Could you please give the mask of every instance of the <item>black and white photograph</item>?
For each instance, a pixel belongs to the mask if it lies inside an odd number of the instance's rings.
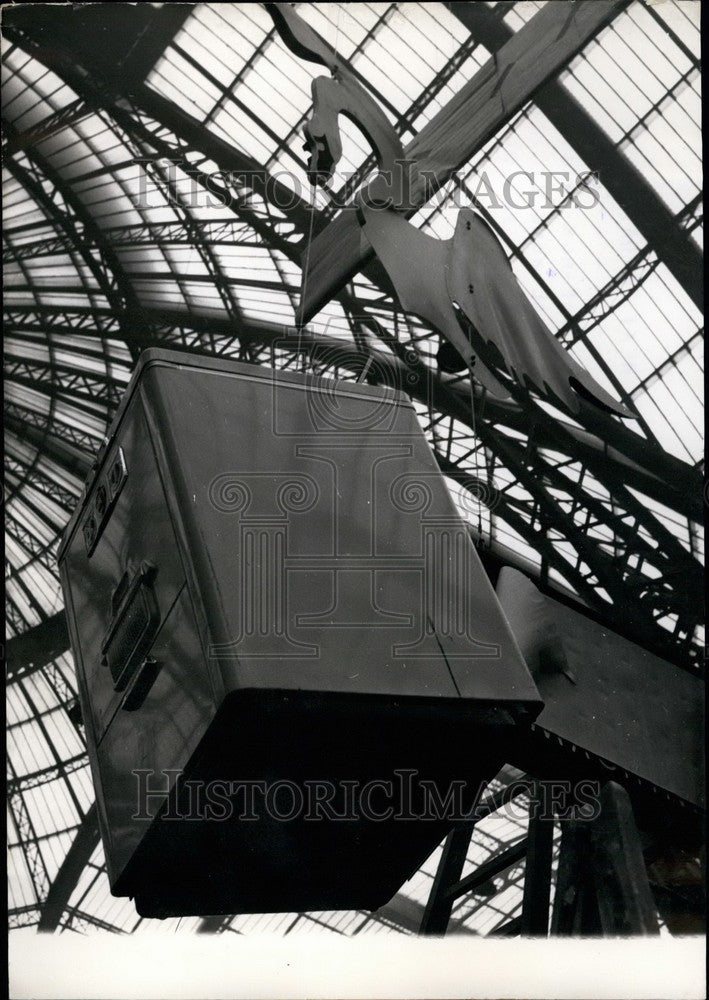
[[[474,0],[449,3],[10,3],[2,5],[3,303],[9,995],[15,1000],[219,1000],[226,998],[526,998],[688,1000],[706,997],[704,519],[705,515],[701,10],[700,0]]]

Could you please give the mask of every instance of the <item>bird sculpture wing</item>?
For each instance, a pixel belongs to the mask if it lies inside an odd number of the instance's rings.
[[[577,414],[582,396],[605,409],[627,418],[635,416],[603,389],[561,345],[545,325],[519,285],[499,241],[487,224],[469,208],[459,211],[454,238],[443,242],[419,231],[395,211],[362,205],[359,210],[363,231],[393,283],[403,309],[421,316],[455,347],[465,363],[473,368],[476,378],[495,396],[505,398],[511,395],[504,383],[510,379]]]
[[[475,365],[475,375],[484,386],[497,397],[510,395],[492,372],[476,364],[475,352],[460,323],[447,289],[446,272],[449,260],[454,251],[453,240],[442,241],[423,233],[411,224],[400,214],[392,210],[363,205],[359,209],[363,232],[392,281],[403,310],[422,317],[455,347],[466,365]]]
[[[573,413],[579,413],[581,396],[603,408],[624,417],[635,416],[603,388],[561,345],[544,323],[519,285],[500,242],[487,224],[470,209],[462,209],[459,214],[449,254],[446,275],[449,296],[460,308],[470,323],[468,331],[472,347],[483,364],[495,371],[502,370],[523,386],[533,389],[547,399],[562,404]]]

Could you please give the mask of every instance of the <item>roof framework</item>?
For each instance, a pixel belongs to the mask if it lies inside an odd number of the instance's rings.
[[[439,335],[400,310],[387,277],[375,261],[348,282],[295,342],[291,337],[304,254],[375,165],[356,128],[345,126],[345,157],[330,191],[308,187],[300,137],[315,69],[289,54],[258,5],[140,5],[141,26],[120,22],[126,38],[143,31],[107,73],[92,61],[91,44],[47,12],[7,18],[3,59],[6,448],[8,581],[10,806],[13,923],[80,929],[90,924],[126,931],[141,925],[129,904],[108,895],[81,732],[74,720],[75,686],[54,556],[58,540],[141,349],[157,344],[348,379],[358,378],[371,357],[407,378],[422,424],[479,546],[514,560],[622,631],[690,669],[698,669],[704,645],[701,604],[703,447],[698,3],[654,4],[633,0],[552,80],[536,91],[413,218],[427,233],[449,237],[458,204],[473,204],[500,234],[522,285],[551,329],[597,379],[639,415],[635,426],[589,411],[579,425],[536,400],[529,408],[485,398],[461,376],[441,375],[434,366]],[[377,98],[406,145],[543,3],[406,4],[298,5],[298,11],[338,49]],[[301,929],[319,921],[342,933],[415,927],[435,870],[433,856],[389,913],[241,917],[203,930]],[[494,879],[495,894],[462,898],[453,914],[458,930],[500,931],[518,911],[522,862]],[[515,824],[494,815],[476,832],[464,874],[525,834],[522,813]],[[550,173],[566,174],[566,193],[546,189]],[[43,45],[45,29],[62,44]]]

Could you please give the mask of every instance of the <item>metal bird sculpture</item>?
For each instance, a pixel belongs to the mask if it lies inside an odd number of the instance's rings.
[[[468,207],[458,213],[454,236],[445,242],[423,233],[396,212],[363,205],[358,210],[363,232],[389,276],[405,311],[415,313],[432,325],[455,350],[441,353],[449,370],[470,366],[479,382],[494,396],[509,397],[511,380],[578,414],[581,396],[622,417],[635,416],[601,387],[581,365],[564,349],[546,326],[519,285],[500,242],[485,221]],[[455,354],[462,363],[456,365]]]
[[[369,185],[355,196],[354,205],[362,232],[386,270],[404,310],[421,316],[445,339],[438,353],[439,367],[448,372],[468,369],[492,395],[505,398],[530,389],[574,414],[580,413],[582,397],[610,412],[629,419],[636,416],[612,397],[559,343],[537,313],[519,285],[500,242],[487,224],[471,209],[460,210],[453,238],[444,242],[425,234],[407,221],[402,211],[411,210],[406,195],[419,173],[405,157],[401,141],[379,106],[329,45],[287,3],[265,4],[284,43],[298,56],[328,67],[332,76],[313,80],[313,115],[304,125],[305,147],[311,154],[307,172],[312,183],[327,184],[341,155],[338,115],[343,113],[359,126],[372,146],[380,172]],[[406,165],[406,183],[402,182],[402,165]],[[378,206],[398,205],[401,211]]]

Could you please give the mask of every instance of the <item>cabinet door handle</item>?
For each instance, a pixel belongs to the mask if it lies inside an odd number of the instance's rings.
[[[157,570],[151,563],[144,562],[125,590],[114,612],[101,647],[102,664],[110,669],[115,691],[124,690],[136,669],[145,661],[160,626],[160,615],[154,588],[154,580]]]
[[[144,702],[161,668],[161,664],[152,657],[147,657],[135,674],[132,682],[122,701],[121,708],[126,711],[132,712],[140,708]]]

